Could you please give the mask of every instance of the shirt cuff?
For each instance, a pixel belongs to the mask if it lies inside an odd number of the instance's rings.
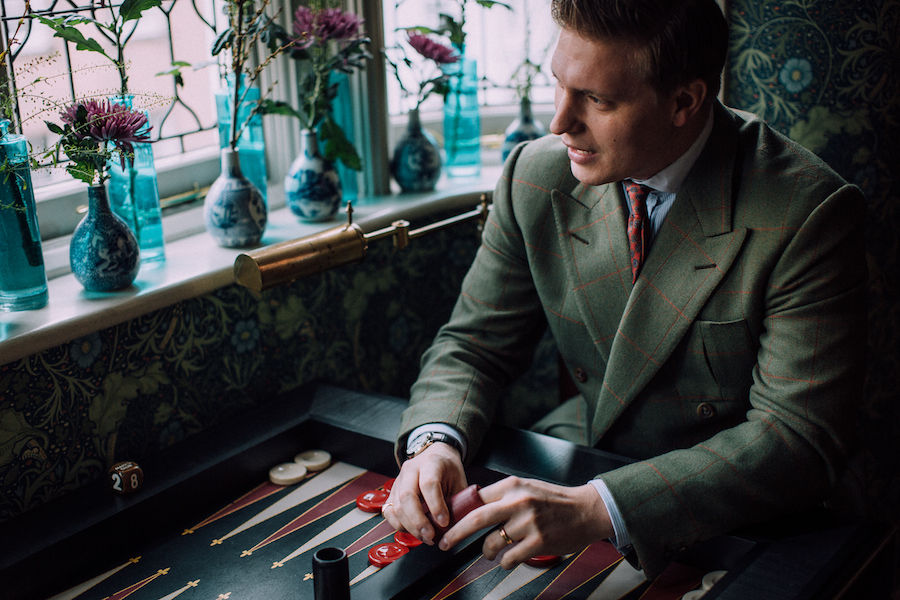
[[[429,432],[438,433],[442,433],[454,438],[459,443],[461,450],[461,458],[464,462],[467,452],[467,445],[464,437],[459,430],[452,426],[444,423],[430,423],[415,428],[408,436],[406,440],[406,451],[408,455],[411,451],[410,446],[411,441],[421,434]]]
[[[598,478],[590,481],[600,496],[605,505],[613,527],[615,537],[613,541],[618,551],[624,555],[628,553],[631,549],[631,540],[623,520],[622,516],[612,495],[604,481]]]

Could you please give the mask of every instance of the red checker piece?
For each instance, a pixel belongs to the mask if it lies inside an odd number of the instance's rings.
[[[380,513],[383,506],[389,496],[389,492],[381,489],[376,489],[364,492],[357,497],[356,502],[358,508],[364,512],[375,513]]]
[[[388,565],[410,551],[409,547],[395,542],[386,542],[373,547],[368,551],[368,558],[370,565],[378,567],[383,567]]]
[[[525,564],[537,568],[545,568],[553,566],[561,560],[561,556],[557,555],[537,555],[525,561]]]
[[[410,533],[398,531],[394,536],[394,540],[398,543],[409,548],[412,548],[421,545],[423,542]]]
[[[473,484],[455,494],[449,499],[448,506],[450,513],[450,521],[447,527],[441,527],[432,521],[435,531],[435,541],[438,541],[448,529],[472,511],[484,505],[479,493],[479,485]]]

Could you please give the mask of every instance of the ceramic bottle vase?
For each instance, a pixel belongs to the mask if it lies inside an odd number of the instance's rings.
[[[312,130],[302,130],[300,142],[300,153],[291,165],[284,181],[284,186],[287,204],[291,211],[305,221],[317,222],[331,220],[339,209],[342,197],[342,190],[338,173],[333,164],[320,156],[316,135]]]
[[[230,248],[237,248],[255,245],[260,242],[267,223],[267,212],[266,205],[258,189],[242,174],[238,152],[230,148],[221,149],[221,172],[210,188],[204,202],[204,220],[206,229],[219,246]]]
[[[432,135],[423,129],[420,121],[418,109],[412,109],[409,114],[407,129],[397,142],[390,163],[391,174],[404,192],[422,192],[434,190],[436,184],[441,174],[442,162],[440,151]]]
[[[126,223],[112,212],[105,185],[91,185],[88,189],[89,206],[87,214],[77,226],[70,241],[70,264],[73,275],[88,291],[105,292],[121,290],[130,286],[138,273],[140,262],[140,255],[138,243],[133,233]]]
[[[536,139],[546,134],[546,130],[542,123],[534,119],[530,100],[527,96],[520,99],[520,109],[517,118],[509,125],[505,131],[505,138],[502,147],[502,159],[504,162],[514,147],[521,142]]]

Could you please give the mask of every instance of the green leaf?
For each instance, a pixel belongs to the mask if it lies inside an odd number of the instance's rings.
[[[99,42],[92,38],[85,38],[81,32],[77,29],[66,25],[59,19],[51,19],[40,16],[39,19],[42,23],[52,28],[55,32],[54,37],[58,37],[63,39],[76,45],[76,50],[84,50],[97,52],[112,60],[105,52]],[[88,22],[83,20],[80,22]]]
[[[361,159],[355,148],[339,125],[328,115],[323,121],[319,131],[320,138],[323,143],[323,155],[326,160],[333,161],[339,160],[348,168],[358,171],[362,169]]]
[[[508,9],[508,10],[512,10],[512,7],[508,3],[501,2],[494,0],[476,0],[477,4],[485,8],[489,9],[493,7],[498,5]]]
[[[76,179],[89,185],[93,184],[94,172],[93,164],[88,161],[82,162],[73,162],[66,166],[66,171]]]
[[[60,126],[55,123],[45,120],[46,125],[51,132],[57,135],[64,135],[64,130]]]
[[[265,115],[271,114],[295,117],[303,120],[303,115],[294,109],[289,103],[282,101],[276,101],[269,99],[263,99],[260,104],[259,113]]]
[[[230,48],[233,42],[234,36],[234,29],[228,28],[220,34],[214,43],[211,50],[211,54],[215,56],[222,52],[222,50]]]
[[[125,23],[130,20],[135,20],[140,18],[142,12],[150,8],[161,6],[161,0],[124,0],[120,6],[119,11],[119,15]]]

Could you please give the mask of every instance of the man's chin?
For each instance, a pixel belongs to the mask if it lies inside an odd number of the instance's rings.
[[[609,177],[607,173],[601,173],[596,170],[577,163],[570,160],[570,169],[574,177],[583,184],[594,186],[604,184],[614,180]]]

